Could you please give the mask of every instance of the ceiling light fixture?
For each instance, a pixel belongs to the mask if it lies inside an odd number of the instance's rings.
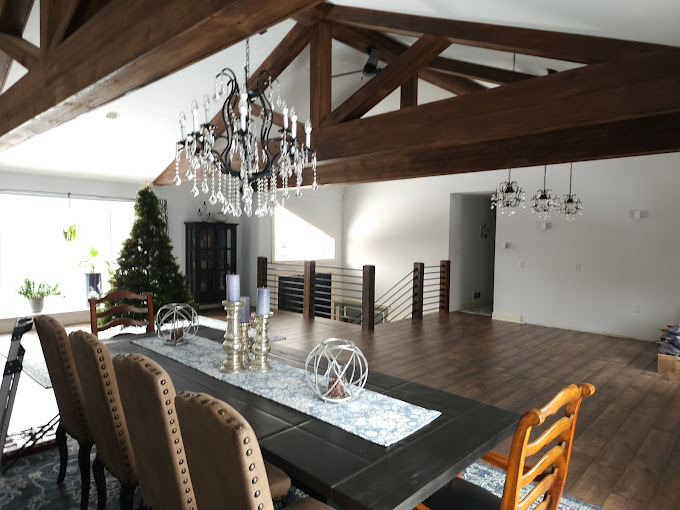
[[[581,200],[576,195],[572,193],[572,185],[573,163],[570,163],[570,176],[569,193],[564,196],[561,206],[561,212],[565,215],[565,219],[569,220],[573,220],[577,214],[582,216],[582,209],[583,209]]]
[[[179,173],[180,157],[185,156],[188,166],[185,177],[194,184],[190,192],[193,197],[210,194],[208,201],[211,205],[222,204],[222,212],[238,218],[243,213],[250,217],[253,213],[259,218],[272,213],[278,203],[277,194],[280,178],[282,194],[281,205],[289,196],[289,179],[295,176],[296,195],[301,196],[302,172],[304,167],[311,163],[313,174],[313,189],[317,189],[316,168],[316,153],[310,146],[312,126],[309,118],[299,130],[295,110],[289,109],[278,93],[278,83],[266,69],[259,73],[255,90],[249,90],[250,70],[250,46],[247,38],[246,47],[245,80],[240,86],[235,74],[229,67],[224,69],[216,76],[213,100],[217,101],[226,96],[221,112],[226,131],[222,134],[216,134],[217,126],[211,124],[209,97],[204,96],[205,123],[200,124],[198,102],[192,102],[193,130],[187,134],[185,113],[180,113],[181,140],[176,143],[175,174],[174,183],[179,186],[182,181]],[[282,108],[283,127],[273,136],[271,132],[273,125],[273,85],[277,86],[276,106]],[[304,140],[298,137],[299,131],[304,131]],[[256,203],[253,211],[254,194]]]
[[[560,208],[560,201],[557,195],[552,194],[552,190],[548,189],[546,185],[547,163],[544,167],[544,173],[543,188],[538,190],[532,198],[532,204],[531,213],[538,213],[541,219],[547,218],[551,212]]]
[[[511,175],[512,168],[508,168],[508,180],[500,183],[497,191],[492,194],[491,201],[491,209],[497,208],[502,214],[515,215],[515,209],[520,206],[524,207],[525,196],[523,190],[519,187],[517,182],[512,180]],[[509,145],[509,155],[512,149],[512,144]]]
[[[114,111],[109,111],[111,112],[107,112],[105,116],[109,119],[111,120],[115,120],[119,118],[119,113]]]

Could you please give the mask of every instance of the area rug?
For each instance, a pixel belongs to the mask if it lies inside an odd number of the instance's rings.
[[[0,476],[0,510],[70,510],[79,506],[80,496],[80,478],[77,463],[77,443],[69,438],[69,449],[70,457],[64,484],[60,486],[55,483],[59,468],[59,455],[56,447],[43,450],[32,454],[20,460],[5,473]],[[479,462],[467,468],[463,474],[463,478],[479,485],[500,496],[503,490],[504,472]],[[119,483],[107,472],[107,508],[118,508],[119,494]],[[600,510],[598,507],[567,497],[563,495],[558,510]],[[303,492],[293,487],[284,504],[279,504],[277,510],[305,496]],[[91,484],[89,508],[96,508],[96,490],[93,480]],[[135,492],[135,509],[139,503],[139,491]]]

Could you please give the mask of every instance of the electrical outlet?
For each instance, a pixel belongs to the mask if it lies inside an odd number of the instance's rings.
[[[473,296],[475,296],[472,298],[476,300],[481,298],[481,292],[474,292]]]
[[[634,304],[633,311],[633,313],[640,313],[640,304]]]

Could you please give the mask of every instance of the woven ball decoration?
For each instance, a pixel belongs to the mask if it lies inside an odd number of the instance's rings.
[[[158,310],[155,318],[158,338],[168,344],[177,345],[185,343],[196,334],[198,327],[198,317],[196,312],[189,304],[183,303],[170,303],[163,306]]]
[[[316,395],[325,401],[338,403],[349,401],[357,397],[365,386],[368,374],[368,363],[362,352],[352,341],[338,338],[329,338],[317,345],[308,355],[305,366],[307,382]]]

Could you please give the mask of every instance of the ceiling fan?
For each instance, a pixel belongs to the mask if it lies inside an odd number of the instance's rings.
[[[334,78],[354,74],[362,73],[362,78],[373,76],[382,70],[378,65],[380,58],[380,51],[374,46],[370,46],[364,50],[367,55],[368,53],[368,59],[362,69],[333,75],[332,78]]]

